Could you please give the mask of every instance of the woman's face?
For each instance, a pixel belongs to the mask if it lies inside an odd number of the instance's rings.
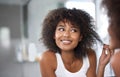
[[[111,26],[109,26],[108,30],[110,38],[110,49],[115,49],[120,48],[120,39],[119,41],[115,33],[115,29]]]
[[[55,37],[54,35],[55,41],[57,45],[61,50],[62,51],[73,51],[76,46],[77,46],[80,41],[81,41],[82,37],[80,33],[80,29],[76,26],[71,24],[70,22],[66,21],[60,21],[57,26],[55,32]]]

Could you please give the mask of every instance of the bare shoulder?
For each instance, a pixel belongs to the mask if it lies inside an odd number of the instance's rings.
[[[120,76],[120,72],[119,74],[120,68],[119,70],[120,66],[120,60],[119,62],[120,56],[120,51],[116,52],[112,57],[110,63],[115,73],[116,77],[119,77]]]
[[[88,52],[88,59],[89,57],[90,66],[94,66],[95,68],[97,61],[97,59],[95,51],[93,49],[89,49]]]
[[[55,68],[57,63],[56,62],[56,58],[55,53],[49,50],[48,50],[44,52],[43,52],[39,59],[39,62],[40,64],[45,66],[47,63],[47,67],[49,64],[50,67],[54,69]]]
[[[97,64],[96,58],[96,54],[94,50],[92,49],[88,49],[87,55],[88,55],[90,66],[87,72],[87,77],[96,77],[96,62]]]
[[[94,50],[92,49],[88,49],[88,52],[87,52],[89,59],[96,59],[96,54]]]
[[[43,52],[39,59],[40,69],[42,77],[56,77],[55,74],[56,66],[57,66],[55,53],[50,50],[46,50],[48,51]]]
[[[113,64],[113,65],[117,63],[118,64],[119,63],[120,65],[120,60],[119,62],[120,56],[120,51],[116,52],[112,57],[111,60],[111,64]]]
[[[41,56],[41,60],[46,59],[54,59],[55,57],[55,53],[49,50],[48,50],[44,52],[43,52]]]

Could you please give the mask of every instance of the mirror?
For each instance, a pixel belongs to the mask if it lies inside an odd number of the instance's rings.
[[[107,24],[108,25],[106,14],[101,11],[100,6],[101,0],[0,0],[0,64],[1,64],[0,68],[5,70],[1,72],[0,73],[1,77],[8,77],[6,76],[13,77],[25,77],[34,77],[32,76],[40,77],[38,69],[36,72],[31,71],[31,70],[36,69],[40,68],[39,67],[38,65],[35,65],[38,55],[39,57],[44,50],[45,52],[45,48],[41,41],[39,43],[39,38],[40,38],[42,22],[44,18],[49,11],[50,10],[61,7],[73,8],[74,7],[82,9],[86,11],[92,15],[95,20],[96,27],[97,31],[105,43],[108,43]],[[6,35],[4,38],[7,37],[10,39],[7,39],[10,47],[7,48],[3,47],[1,42],[2,42],[6,45],[3,41],[6,39],[2,40],[3,35]],[[110,75],[114,76],[110,66],[107,67],[106,76]],[[100,51],[101,47],[100,46],[98,53],[97,51],[98,58],[99,58],[101,50]],[[30,72],[28,76],[27,72]],[[29,70],[27,69],[30,68],[32,69],[30,70]],[[5,33],[6,30],[6,34]],[[11,70],[12,68],[12,72]]]

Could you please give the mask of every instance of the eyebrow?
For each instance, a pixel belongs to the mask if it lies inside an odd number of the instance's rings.
[[[60,25],[62,24],[58,25],[56,26],[58,27],[64,27],[64,25]]]
[[[74,28],[78,28],[79,30],[79,27],[77,26],[73,26],[73,25],[70,27]]]
[[[75,28],[79,29],[79,27],[71,24],[68,26],[71,26],[71,28]],[[64,25],[62,24],[60,24],[56,27],[64,27],[65,23]]]
[[[63,26],[63,28],[65,24],[66,26],[66,23],[70,24],[68,25],[72,27],[70,28],[75,28],[79,29],[79,26],[77,26],[69,21],[61,21],[62,23],[63,24],[59,23],[61,24],[57,26]]]

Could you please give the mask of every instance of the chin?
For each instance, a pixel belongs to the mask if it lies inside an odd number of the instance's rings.
[[[112,49],[116,49],[120,48],[120,41],[114,40],[115,41],[110,40],[110,43],[109,48]]]
[[[120,46],[112,45],[110,45],[109,48],[113,50],[115,49],[119,49],[120,47]]]

